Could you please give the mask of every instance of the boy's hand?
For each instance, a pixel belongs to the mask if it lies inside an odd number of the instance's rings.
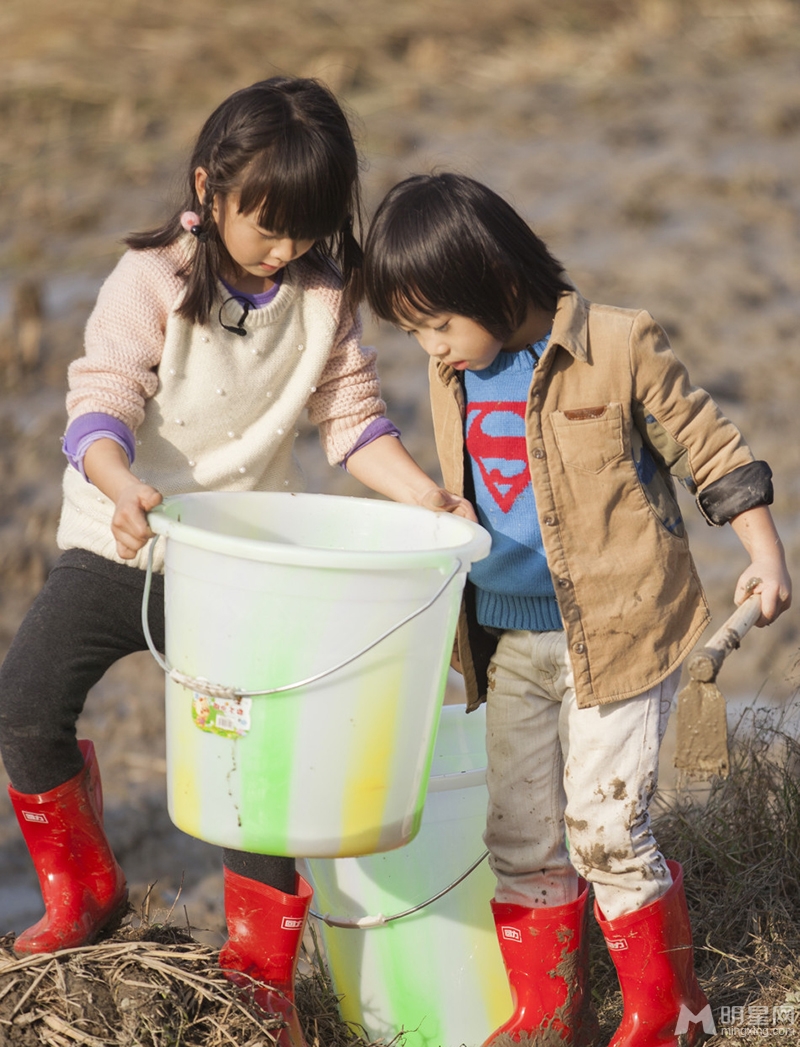
[[[434,511],[449,512],[467,519],[475,523],[479,523],[476,513],[471,503],[465,498],[455,495],[443,488],[432,488],[426,492],[420,503],[424,507]]]
[[[117,498],[111,526],[116,543],[118,555],[123,559],[132,559],[153,535],[146,518],[146,513],[162,502],[162,496],[156,489],[139,481],[134,480],[120,492]]]
[[[769,625],[784,611],[791,605],[791,582],[782,556],[777,564],[764,559],[752,561],[749,567],[740,577],[737,583],[734,598],[735,605],[740,606],[753,592],[761,596],[761,616],[755,624],[759,627]]]

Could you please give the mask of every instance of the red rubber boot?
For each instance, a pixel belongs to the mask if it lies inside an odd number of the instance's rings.
[[[79,742],[86,765],[76,776],[44,794],[22,794],[9,785],[8,790],[22,833],[36,869],[46,910],[41,920],[17,936],[13,950],[19,955],[48,952],[89,944],[103,931],[124,915],[127,903],[127,891],[124,874],[115,859],[102,826],[102,790],[92,742]]]
[[[294,1000],[294,978],[313,889],[300,875],[296,874],[296,895],[288,895],[262,883],[242,876],[224,866],[224,902],[229,939],[220,952],[219,962],[229,980],[247,989],[255,1005],[266,1013],[277,1014],[286,1024],[278,1033],[277,1044],[281,1047],[307,1047],[298,1018]]]
[[[697,981],[694,969],[691,930],[683,887],[683,871],[680,863],[668,861],[673,882],[665,895],[644,908],[606,922],[595,902],[595,916],[602,931],[618,974],[623,1000],[623,1018],[608,1047],[695,1047],[706,1040],[704,1024],[712,1031],[713,1025],[709,1004]]]
[[[83,757],[88,776],[89,792],[98,817],[102,824],[103,816],[103,800],[102,787],[95,748],[92,740],[79,740],[77,744]]]
[[[483,1045],[521,1043],[531,1046],[560,1043],[583,1047],[593,1045],[597,1028],[588,993],[588,883],[579,879],[579,896],[574,903],[554,907],[532,908],[491,901],[498,939],[510,986],[515,1009],[510,1019],[492,1034]]]

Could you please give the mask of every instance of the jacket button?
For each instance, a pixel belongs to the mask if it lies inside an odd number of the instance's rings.
[[[574,651],[579,654],[585,653],[586,649],[586,644],[579,642],[574,645]]]
[[[555,526],[557,521],[555,517],[549,515],[544,518],[544,523],[548,526]]]
[[[559,578],[557,583],[559,587],[566,589],[566,588],[570,587],[571,583],[570,583],[569,579],[563,578]]]
[[[536,459],[543,459],[547,456],[542,448],[536,448],[533,453],[533,457]]]

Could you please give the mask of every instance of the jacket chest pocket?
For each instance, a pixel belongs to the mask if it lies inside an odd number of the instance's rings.
[[[608,465],[624,455],[622,404],[610,403],[600,406],[553,412],[550,416],[559,451],[564,464],[574,469],[591,473],[599,473]]]

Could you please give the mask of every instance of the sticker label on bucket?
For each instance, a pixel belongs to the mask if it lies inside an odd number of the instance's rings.
[[[217,734],[227,738],[234,738],[246,735],[250,731],[252,698],[233,699],[213,698],[194,692],[192,706],[192,718],[197,727],[204,731]]]

